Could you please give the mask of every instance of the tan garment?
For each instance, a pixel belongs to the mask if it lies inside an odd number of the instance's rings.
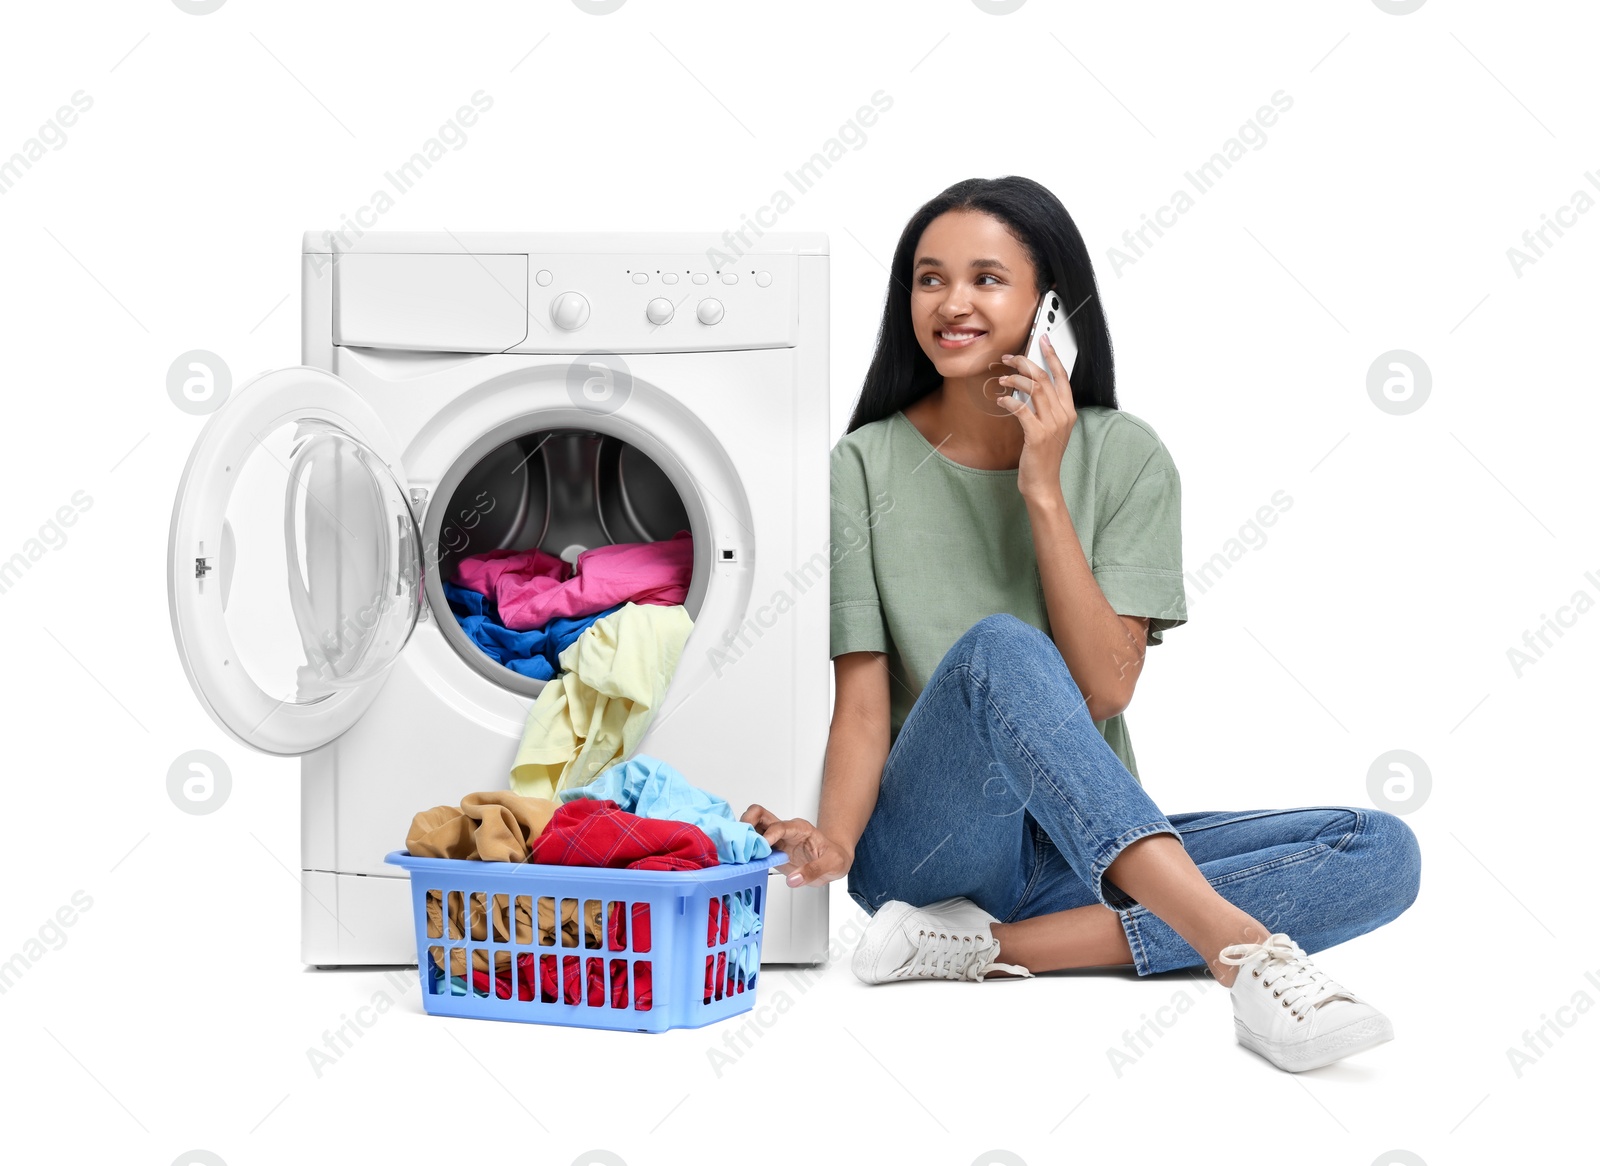
[[[412,856],[506,862],[527,862],[530,842],[539,836],[557,809],[556,802],[522,796],[505,789],[469,794],[461,800],[460,807],[438,806],[415,815],[406,840],[406,849]]]
[[[556,803],[503,790],[468,794],[457,807],[439,806],[416,814],[407,837],[406,850],[413,856],[503,862],[527,863],[530,843],[542,832],[557,808]],[[505,895],[451,893],[449,927],[445,927],[440,892],[429,890],[426,905],[430,937],[449,941],[486,940],[490,915],[494,916],[495,942],[508,942]],[[516,944],[532,944],[530,897],[514,896]],[[575,900],[565,899],[562,910],[562,944],[575,951],[579,942]],[[538,899],[541,944],[555,944],[554,898],[547,896]],[[600,902],[591,899],[584,910],[587,947],[601,947]],[[466,976],[465,951],[453,950],[451,976]],[[475,970],[488,971],[487,952],[480,949],[473,952]],[[497,952],[496,972],[508,972],[511,952]],[[435,963],[443,969],[442,952],[434,952]],[[463,915],[470,916],[470,930],[463,927]]]
[[[428,934],[442,942],[468,943],[472,940],[486,940],[489,925],[485,915],[493,915],[495,942],[507,942],[504,895],[452,893],[449,926],[445,928],[439,892],[430,890],[427,896]],[[540,940],[553,954],[576,954],[580,941],[577,920],[577,900],[562,899],[562,937],[556,940],[554,897],[542,896],[537,899]],[[597,899],[585,902],[585,945],[592,950],[602,947],[601,904]],[[532,945],[529,895],[513,896],[517,945]],[[465,977],[465,951],[459,946],[451,950],[451,975]],[[481,948],[473,950],[473,967],[479,971],[488,971],[488,952]],[[510,951],[495,952],[497,973],[506,973],[510,967]],[[444,964],[440,945],[434,945],[433,962],[442,969]],[[470,917],[470,931],[463,929],[463,913]],[[462,910],[463,897],[467,902],[466,912]],[[549,947],[559,942],[560,947]]]

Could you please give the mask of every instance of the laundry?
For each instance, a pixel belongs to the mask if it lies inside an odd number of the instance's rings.
[[[453,614],[467,636],[490,658],[517,673],[538,680],[551,680],[559,667],[558,655],[596,621],[620,609],[620,603],[594,614],[578,618],[557,618],[543,627],[528,631],[515,631],[503,626],[486,594],[445,581],[443,588]]]
[[[648,952],[651,946],[650,921],[648,904],[634,903],[631,911],[633,948],[637,952]],[[634,977],[635,1009],[648,1010],[652,1004],[652,981],[651,962],[635,960],[633,969]],[[614,909],[608,919],[608,941],[614,950],[625,950],[628,946],[624,916]],[[613,1001],[622,1000],[617,1006],[626,1006],[626,979],[616,974],[626,970],[613,964],[612,993]]]
[[[496,550],[462,559],[456,564],[455,583],[491,597],[503,626],[517,631],[543,627],[556,618],[580,618],[627,601],[645,605],[671,606],[684,604],[693,572],[693,541],[689,531],[679,530],[671,539],[597,546],[580,553],[569,576],[566,563],[542,550],[518,551]]]
[[[529,952],[517,954],[517,999],[533,1001],[536,981],[543,1002],[586,1003],[591,1006],[629,1007],[628,963],[633,962],[633,1009],[649,1010],[653,1004],[651,961],[638,959],[627,951],[627,918],[620,902],[611,902],[607,922],[607,954],[603,956]],[[632,903],[631,915],[634,946],[639,953],[650,950],[649,906],[645,903]],[[499,961],[492,988],[497,998],[509,1000],[512,995],[512,978],[509,964]],[[474,967],[471,991],[485,997],[491,990],[486,966]],[[452,970],[451,994],[469,994],[463,965]],[[440,972],[430,969],[432,990],[439,990]],[[605,970],[609,966],[609,994]],[[562,971],[558,985],[558,961]]]
[[[660,759],[640,753],[626,762],[610,767],[591,784],[561,791],[556,798],[564,805],[579,799],[608,799],[640,817],[684,821],[696,825],[712,839],[722,863],[745,863],[771,854],[771,846],[751,825],[737,821],[727,801],[690,784],[682,774]],[[719,898],[711,898],[707,947],[715,947],[720,930],[722,940],[752,936],[760,930],[760,916],[740,895],[731,896],[726,914],[721,913]],[[735,981],[754,978],[757,960],[753,945],[731,948]],[[708,1001],[718,974],[715,964],[707,964],[706,987]]]
[[[755,945],[748,942],[741,944],[737,941],[753,939],[761,929],[761,916],[747,905],[742,895],[730,895],[728,909],[723,912],[720,901],[715,895],[710,899],[706,943],[708,948],[714,948],[720,943],[734,941],[725,953],[719,952],[715,963],[708,957],[704,999],[708,1002],[712,998],[716,981],[721,978],[727,982],[724,993],[742,983],[753,983],[759,964],[759,957]]]
[[[530,594],[557,587],[569,577],[571,567],[564,560],[537,548],[522,551],[498,549],[466,557],[456,563],[453,581],[459,586],[479,592],[494,601],[498,610],[501,580],[505,578],[507,594]]]
[[[613,902],[607,920],[607,954],[600,956],[550,952],[517,954],[516,997],[523,1002],[532,1001],[536,982],[541,1001],[629,1008],[628,958],[611,953],[627,952],[627,935],[621,903]],[[722,997],[753,988],[759,964],[752,944],[707,956],[702,1001],[709,1004],[720,993]],[[648,1011],[653,1003],[651,961],[633,959],[633,1008]],[[641,953],[650,949],[649,913],[647,903],[633,903],[631,912],[634,947]],[[712,898],[708,921],[707,947],[729,938],[717,898]],[[502,961],[497,967],[492,990],[498,999],[509,1000],[513,994],[510,966]],[[491,990],[488,972],[482,966],[473,969],[471,992],[486,997]],[[463,996],[469,994],[464,969],[458,965],[451,974],[451,994]],[[439,972],[433,971],[430,982],[432,991],[440,990]],[[735,926],[732,937],[740,935]]]
[[[549,799],[560,789],[587,784],[598,774],[632,753],[661,704],[693,624],[684,606],[641,605],[629,601],[613,614],[600,619],[558,656],[559,674],[542,688],[529,710],[522,739],[510,773],[511,790],[524,796]]]
[[[556,955],[536,956],[530,952],[517,956],[517,998],[522,1001],[533,1001],[535,982],[539,984],[542,999],[547,1002],[583,1003],[580,972],[584,962],[579,956],[569,956],[564,961],[565,971],[564,982],[558,991]],[[599,957],[588,957],[588,1004],[603,1005],[606,999],[603,960]],[[512,978],[509,965],[500,965],[494,977],[493,993],[500,999],[507,1000],[512,997]],[[491,990],[487,971],[476,967],[472,974],[472,994],[487,996]],[[451,994],[465,996],[469,992],[464,973],[457,971],[451,975]],[[433,980],[437,984],[438,974],[433,972]]]
[[[650,820],[623,810],[614,801],[582,799],[561,806],[529,850],[534,863],[653,870],[689,870],[715,866],[718,862],[715,843],[697,826],[673,820]]]
[[[513,896],[514,942],[509,936],[505,920],[505,895],[498,895],[491,911],[483,894],[450,893],[448,927],[438,891],[430,890],[425,901],[430,936],[454,942],[486,941],[492,916],[495,943],[533,944],[529,896]],[[570,951],[578,948],[580,941],[576,898],[562,898],[560,940],[556,936],[554,896],[539,896],[536,900],[540,946],[551,947],[559,944]],[[587,898],[584,911],[583,944],[591,950],[601,946],[600,901]],[[465,974],[465,948],[451,948],[452,975]],[[473,965],[478,971],[488,970],[487,949],[473,949]],[[509,971],[510,952],[494,952],[497,972]],[[442,949],[434,948],[434,963],[443,968]]]
[[[558,808],[553,802],[523,797],[507,790],[467,794],[458,807],[441,805],[415,815],[406,840],[406,851],[420,857],[523,863],[529,858],[529,842],[540,834]],[[449,926],[445,927],[445,911],[439,892],[430,890],[425,903],[431,937],[486,939],[490,912],[482,895],[449,895]],[[531,943],[531,911],[526,897],[518,897],[514,913],[516,943]],[[539,922],[544,944],[554,943],[554,906],[546,897],[539,902]],[[577,929],[574,900],[564,901],[563,927],[569,931],[569,943],[577,944]],[[493,927],[496,942],[509,942],[503,906],[495,906]],[[597,946],[599,934],[599,904],[594,902],[587,930]],[[464,951],[453,951],[453,972],[463,974],[465,967]],[[475,966],[487,969],[487,952],[475,951]],[[509,953],[500,952],[497,966],[507,970]],[[442,965],[442,956],[436,951],[434,960]]]
[[[556,799],[564,804],[580,797],[613,801],[625,810],[645,818],[670,819],[692,823],[704,831],[714,841],[721,863],[746,863],[769,855],[772,847],[750,824],[738,821],[728,801],[693,785],[678,771],[660,759],[642,753],[603,771],[594,781],[586,785],[561,790]]]
[[[406,838],[406,852],[419,857],[466,859],[494,862],[528,862],[529,843],[543,831],[558,807],[553,801],[522,796],[511,791],[499,790],[465,795],[458,807],[443,805],[415,814]]]
[[[526,798],[509,790],[489,790],[485,793],[469,793],[458,806],[435,806],[411,817],[411,829],[405,832],[405,852],[426,859],[477,859],[481,862],[528,862],[528,844],[544,830],[558,806],[545,798]]]
[[[629,1008],[627,960],[571,957],[561,960],[562,973],[558,987],[557,956],[518,956],[517,999],[526,1002],[534,1000],[534,982],[538,982],[542,1002],[585,1003],[591,1007],[605,1006],[608,1001],[604,968],[610,963],[609,1005],[619,1009]],[[641,961],[634,964],[634,1011],[648,1011],[652,1008],[651,962]],[[496,972],[493,991],[498,999],[509,1000],[512,994],[510,970]],[[490,990],[487,971],[473,970],[471,993],[486,997]],[[466,996],[469,992],[464,976],[451,976],[451,995]],[[431,979],[437,991],[439,973],[434,972]],[[580,967],[587,968],[587,977],[580,977]]]
[[[502,790],[466,795],[459,807],[439,806],[415,815],[407,837],[407,851],[415,856],[467,860],[665,870],[698,869],[718,864],[716,845],[700,828],[680,821],[654,821],[621,810],[615,802],[586,799],[565,807]],[[428,890],[425,901],[429,937],[468,946],[450,947],[450,976],[467,975],[467,952],[472,941],[510,944],[532,947],[535,909],[540,945],[573,952],[579,948],[578,901],[584,901],[583,949],[596,950],[602,946],[601,901],[587,896],[561,897],[560,938],[557,934],[555,896]],[[648,950],[648,904],[634,904],[635,942],[638,950]],[[625,928],[616,902],[612,902],[611,950],[626,950]],[[473,972],[488,974],[490,951],[471,947]],[[510,976],[512,951],[493,952],[496,976]],[[433,947],[433,964],[444,971],[444,945]],[[554,992],[554,962],[540,969],[541,979],[548,975]]]
[[[601,966],[609,967],[609,1004],[615,1008],[629,1008],[628,964],[633,961],[633,1008],[648,1011],[652,1005],[651,961],[637,959],[627,953],[627,920],[631,914],[635,950],[643,952],[650,949],[649,905],[635,902],[629,914],[624,914],[621,903],[611,902],[607,920],[607,945],[611,953],[603,957],[586,956],[582,962],[587,971],[584,981],[586,1003],[591,1006],[603,1006],[608,1000]],[[578,960],[561,957],[562,974],[561,993],[557,992],[556,974],[557,956],[548,952],[538,955],[540,993],[543,1000],[550,1001],[558,999],[568,1004],[580,1002]],[[519,969],[530,982],[534,955],[519,955]]]

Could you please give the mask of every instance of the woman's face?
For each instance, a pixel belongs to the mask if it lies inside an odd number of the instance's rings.
[[[951,211],[930,222],[914,250],[910,315],[918,341],[941,375],[947,378],[1000,377],[1009,370],[998,361],[1003,354],[1020,352],[1038,304],[1037,273],[1024,248],[1001,221],[980,211]],[[998,396],[1003,388],[996,383],[992,392]]]

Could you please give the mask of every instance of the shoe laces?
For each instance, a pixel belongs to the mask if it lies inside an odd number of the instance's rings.
[[[1021,966],[995,962],[991,957],[998,952],[998,941],[973,934],[955,934],[922,930],[918,932],[916,953],[896,974],[903,977],[927,977],[957,980],[983,980],[990,971],[1002,971],[1026,977],[1033,974]]]
[[[1250,974],[1266,988],[1300,1021],[1313,1010],[1336,999],[1357,1000],[1354,995],[1316,966],[1309,957],[1286,933],[1274,933],[1263,942],[1234,944],[1223,948],[1218,957],[1220,963],[1242,966],[1260,960]]]

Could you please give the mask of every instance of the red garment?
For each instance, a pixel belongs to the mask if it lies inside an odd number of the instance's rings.
[[[715,843],[697,825],[668,819],[646,819],[622,810],[615,801],[578,798],[561,806],[530,846],[530,862],[563,865],[660,870],[701,869],[719,864]]]
[[[719,986],[724,997],[746,990],[746,975],[739,970],[737,957],[730,961],[730,951],[722,951],[706,957],[703,1002],[709,1004],[717,994]],[[722,899],[714,896],[709,900],[707,947],[712,948],[728,941],[730,923],[733,913],[731,909],[722,910]]]
[[[622,810],[614,800],[577,799],[559,807],[544,830],[530,844],[529,862],[548,864],[659,870],[699,869],[719,864],[715,843],[698,826],[669,819],[646,819]],[[606,923],[606,955],[591,949],[556,948],[517,953],[517,999],[531,1002],[537,982],[541,1001],[604,1007],[609,997],[610,1007],[649,1010],[653,1002],[651,960],[637,958],[651,949],[649,903],[632,903],[632,951],[629,946],[627,918],[613,901]],[[511,972],[506,968],[494,976],[494,994],[501,999],[511,998]],[[479,993],[491,990],[488,972],[474,969],[471,985]],[[709,1001],[713,991],[713,970],[708,960],[705,995]],[[726,953],[719,953],[718,981],[726,977]],[[633,963],[633,999],[629,1001],[628,964]],[[714,912],[710,922],[713,943],[718,919]]]
[[[635,1009],[650,1010],[652,1003],[651,963],[647,960],[636,960],[634,970]],[[648,952],[650,948],[649,904],[636,902],[631,907],[634,948],[636,952]],[[607,924],[609,948],[613,951],[625,952],[628,946],[626,933],[625,918],[613,902]],[[613,1007],[627,1007],[627,983],[625,958],[612,961],[611,988]]]
[[[534,1000],[534,982],[539,983],[539,998],[544,1002],[585,1003],[592,1007],[605,1007],[607,1000],[605,965],[609,963],[610,1007],[624,1009],[629,1007],[627,965],[632,954],[627,951],[626,916],[618,909],[620,904],[612,902],[607,923],[608,947],[616,956],[571,953],[572,949],[518,954],[517,998],[522,1001]],[[633,1009],[643,1011],[652,1009],[651,961],[635,960]],[[632,903],[632,926],[636,952],[649,952],[650,942],[649,904]],[[495,975],[494,994],[505,1001],[511,999],[511,972],[505,968]],[[471,987],[480,994],[490,991],[488,972],[474,969]],[[558,989],[557,966],[562,970]]]
[[[536,973],[534,961],[540,958],[532,953],[518,955],[519,979],[517,993],[519,1001],[534,1000],[533,983],[537,977],[541,990],[541,1000],[580,1003],[580,978],[581,956],[563,956],[565,973],[562,993],[557,992],[555,971],[557,955],[543,956],[544,967]],[[603,1006],[606,998],[600,957],[588,957],[588,1003],[593,1006]],[[511,974],[509,970],[501,970],[495,976],[494,993],[499,999],[508,1000],[511,994]],[[486,971],[474,969],[472,986],[477,993],[486,994],[489,990],[489,979]]]

